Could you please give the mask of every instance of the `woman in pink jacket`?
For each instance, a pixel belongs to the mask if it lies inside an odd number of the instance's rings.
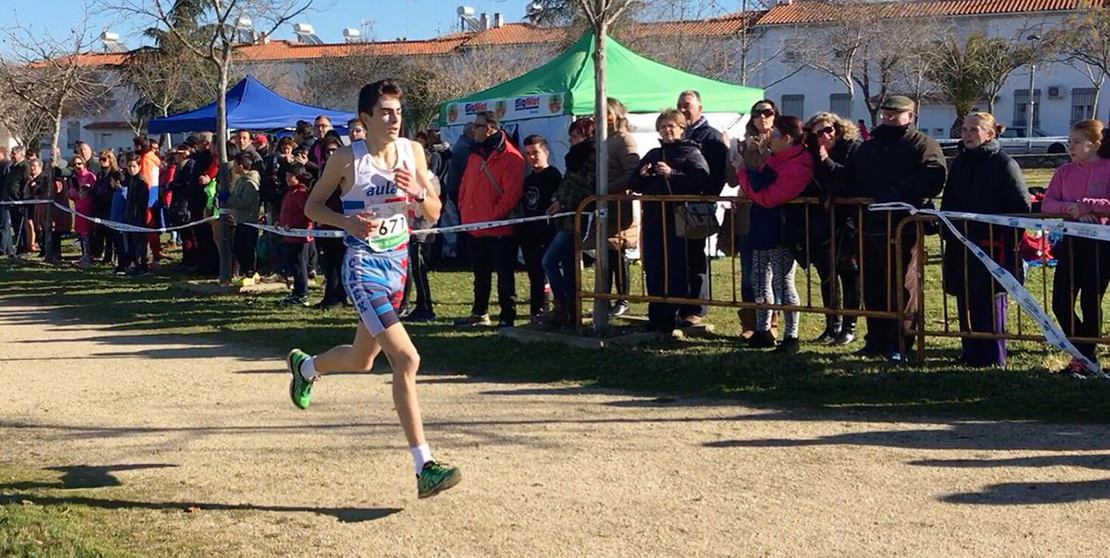
[[[68,195],[70,200],[74,200],[74,208],[77,213],[92,216],[95,212],[95,201],[93,195],[93,189],[97,180],[97,176],[88,170],[84,158],[78,155],[71,160],[72,172],[68,179]],[[92,266],[90,246],[90,237],[94,228],[93,221],[77,216],[75,220],[74,229],[79,238],[82,251],[82,256],[78,263],[79,267],[86,268]]]
[[[776,117],[769,141],[771,153],[766,162],[757,167],[750,166],[739,172],[740,195],[753,201],[750,218],[749,242],[753,250],[753,266],[752,281],[757,303],[776,303],[796,306],[800,303],[794,280],[795,261],[791,252],[782,242],[782,205],[800,195],[813,180],[814,156],[806,147],[802,120],[793,116]],[[775,347],[775,340],[770,331],[772,311],[758,310],[755,331],[748,344],[755,348]],[[786,311],[785,316],[785,338],[775,352],[796,353],[799,349],[798,331],[799,311]]]
[[[1072,162],[1058,168],[1048,186],[1042,205],[1043,212],[1064,215],[1067,219],[1081,222],[1106,224],[1110,211],[1110,158],[1110,133],[1099,120],[1083,120],[1074,124],[1069,134],[1069,152]],[[1058,260],[1053,285],[1053,311],[1063,330],[1070,337],[1096,338],[1101,336],[1101,302],[1110,280],[1110,244],[1100,240],[1067,236],[1055,250]],[[1076,348],[1088,358],[1098,363],[1095,344],[1075,342]],[[1075,359],[1061,373],[1068,374],[1082,374],[1084,367]],[[1076,315],[1074,308],[1079,297],[1083,318]]]

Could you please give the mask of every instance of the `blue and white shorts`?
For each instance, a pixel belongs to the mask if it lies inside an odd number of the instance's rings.
[[[342,274],[344,286],[356,309],[361,320],[372,335],[376,337],[389,327],[399,322],[398,311],[401,303],[408,270],[408,249],[404,246],[389,252],[373,252],[364,247],[348,246],[344,259]]]

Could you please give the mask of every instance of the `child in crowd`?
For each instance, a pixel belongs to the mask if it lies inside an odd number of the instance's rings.
[[[111,221],[121,223],[126,222],[127,202],[127,189],[123,187],[125,180],[123,173],[117,170],[109,173],[108,178],[111,191],[111,205],[109,217]],[[115,247],[117,262],[115,270],[117,275],[124,275],[131,264],[130,252],[127,234],[119,230],[111,229],[111,237]]]
[[[286,174],[287,189],[283,198],[277,226],[288,229],[312,229],[312,223],[306,216],[304,210],[309,191],[307,184],[313,179],[303,163],[293,163]],[[282,236],[282,256],[293,276],[293,291],[281,304],[307,306],[308,250],[313,240],[311,237]]]
[[[150,221],[149,194],[149,186],[140,174],[141,166],[141,156],[136,153],[128,154],[126,165],[127,175],[125,183],[127,203],[126,208],[126,223],[138,227],[146,227]],[[133,265],[127,274],[136,276],[149,274],[147,253],[149,240],[146,232],[131,232],[127,233],[131,250],[131,258]]]

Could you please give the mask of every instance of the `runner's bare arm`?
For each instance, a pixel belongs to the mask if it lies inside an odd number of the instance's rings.
[[[438,221],[442,208],[442,204],[437,194],[433,189],[429,178],[425,152],[421,149],[416,147],[413,151],[415,166],[415,185],[409,182],[410,177],[402,173],[398,177],[398,185],[412,196],[420,195],[422,190],[425,200],[419,204],[420,212],[422,216],[432,222]]]
[[[316,222],[340,228],[359,238],[366,238],[377,225],[378,220],[367,214],[353,215],[345,215],[334,211],[326,206],[326,201],[353,173],[353,152],[348,145],[336,151],[328,160],[320,177],[311,191],[305,205],[305,215]]]

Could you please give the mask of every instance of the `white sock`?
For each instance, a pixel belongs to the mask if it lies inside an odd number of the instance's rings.
[[[314,361],[314,357],[310,357],[302,363],[299,372],[300,374],[305,380],[312,381],[319,375],[315,368]]]
[[[430,448],[426,443],[418,446],[410,448],[416,473],[418,477],[423,470],[424,464],[432,460]]]

